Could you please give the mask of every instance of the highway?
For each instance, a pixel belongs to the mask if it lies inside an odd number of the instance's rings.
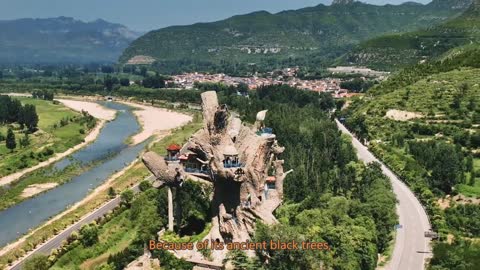
[[[357,157],[365,163],[376,162],[380,163],[384,174],[391,180],[393,190],[397,198],[397,211],[400,226],[396,231],[396,237],[393,252],[390,261],[383,269],[394,270],[421,270],[425,269],[426,259],[431,256],[430,238],[424,237],[424,232],[431,229],[429,220],[425,210],[413,193],[394,173],[381,162],[363,145],[337,120],[335,120],[339,129],[344,133],[351,136],[353,145],[357,152]]]
[[[115,208],[120,205],[121,201],[120,196],[117,197],[109,201],[99,208],[90,213],[85,216],[80,220],[49,240],[41,245],[13,264],[7,269],[14,270],[18,270],[22,269],[22,265],[27,259],[36,254],[45,254],[49,255],[52,250],[57,248],[61,246],[62,242],[68,238],[74,231],[78,231],[83,225],[88,224],[100,217],[102,217]],[[135,193],[139,192],[138,184],[131,188]],[[155,177],[151,176],[145,179],[152,182]]]

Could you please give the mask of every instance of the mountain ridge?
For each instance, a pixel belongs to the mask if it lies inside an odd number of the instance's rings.
[[[369,40],[362,43],[355,49],[344,56],[338,63],[345,64],[364,65],[372,68],[392,70],[423,62],[440,58],[451,50],[471,44],[478,44],[480,41],[480,0],[475,0],[463,13],[443,23],[416,31],[398,34],[390,34]]]
[[[338,57],[363,40],[389,32],[402,32],[441,22],[463,10],[466,6],[458,4],[469,2],[468,0],[436,0],[426,5],[416,5],[408,4],[376,6],[359,2],[345,1],[329,6],[321,4],[316,6],[276,13],[260,12],[234,16],[224,20],[208,23],[203,23],[186,26],[171,26],[149,32],[133,42],[124,52],[118,61],[123,64],[135,56],[143,55],[157,59],[157,67],[163,68],[162,72],[173,72],[187,69],[198,70],[206,67],[223,69],[254,64],[267,69],[291,65],[317,66]]]
[[[52,18],[24,18],[12,20],[0,20],[0,62],[10,64],[55,63],[115,62],[124,49],[135,39],[142,34],[131,30],[125,26],[117,23],[111,23],[102,19],[86,22],[69,17],[61,16]]]

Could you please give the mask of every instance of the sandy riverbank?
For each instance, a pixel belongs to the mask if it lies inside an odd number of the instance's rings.
[[[21,195],[22,198],[28,198],[36,195],[40,193],[44,192],[57,186],[58,186],[58,183],[46,183],[42,184],[33,184],[24,189]]]
[[[144,104],[121,100],[115,100],[115,102],[121,103],[136,108],[133,112],[137,118],[141,126],[142,130],[131,138],[131,143],[135,145],[142,142],[155,135],[158,135],[164,132],[181,126],[193,120],[191,116],[172,111],[162,108],[155,107]],[[73,109],[78,111],[85,110],[94,113],[90,113],[95,117],[108,120],[111,116],[109,111],[95,102],[97,101],[104,101],[103,97],[96,96],[92,97],[62,96],[62,98],[56,99]]]
[[[136,145],[137,144],[142,142],[154,135],[158,135],[162,132],[176,128],[184,125],[191,121],[192,121],[192,117],[188,115],[170,111],[166,109],[149,106],[131,102],[119,101],[119,102],[130,106],[137,109],[133,111],[140,123],[142,127],[142,131],[132,137],[132,144]]]
[[[107,108],[102,106],[97,103],[92,102],[75,100],[65,99],[55,99],[60,102],[66,106],[76,111],[86,111],[95,118],[109,121],[114,119],[116,114],[116,111]]]

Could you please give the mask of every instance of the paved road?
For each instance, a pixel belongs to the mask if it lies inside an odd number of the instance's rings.
[[[427,214],[421,204],[410,189],[389,169],[381,162],[363,145],[355,138],[352,135],[341,123],[336,120],[337,125],[342,132],[351,136],[353,145],[356,150],[358,158],[366,163],[375,161],[381,163],[383,173],[391,179],[393,189],[398,201],[397,208],[397,212],[399,216],[399,223],[402,227],[397,229],[395,243],[393,253],[390,261],[385,268],[391,270],[421,270],[425,269],[425,261],[431,254],[430,239],[424,237],[424,232],[431,229]]]
[[[20,260],[14,263],[9,269],[12,270],[20,270],[22,265],[27,259],[36,254],[50,254],[51,251],[61,246],[62,242],[68,238],[74,231],[78,231],[84,224],[90,223],[100,217],[104,216],[110,211],[119,206],[121,200],[119,196],[106,203],[98,209],[92,212],[84,217],[79,221],[66,229],[59,234],[55,236],[27,255]],[[138,184],[130,188],[135,192],[139,192]],[[153,181],[155,177],[151,176],[145,180]]]

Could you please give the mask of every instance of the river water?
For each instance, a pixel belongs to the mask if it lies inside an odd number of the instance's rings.
[[[127,138],[139,132],[140,126],[136,118],[132,112],[132,108],[122,104],[111,102],[106,102],[101,104],[117,111],[117,116],[113,121],[106,123],[96,140],[92,144],[61,160],[53,165],[54,170],[63,170],[74,161],[84,165],[95,161],[95,165],[66,183],[55,188],[0,212],[0,247],[19,238],[33,228],[37,227],[53,216],[57,215],[68,207],[80,201],[88,195],[90,191],[100,185],[116,172],[121,170],[137,158],[138,154],[144,149],[146,142],[133,146],[128,146],[125,142]]]

